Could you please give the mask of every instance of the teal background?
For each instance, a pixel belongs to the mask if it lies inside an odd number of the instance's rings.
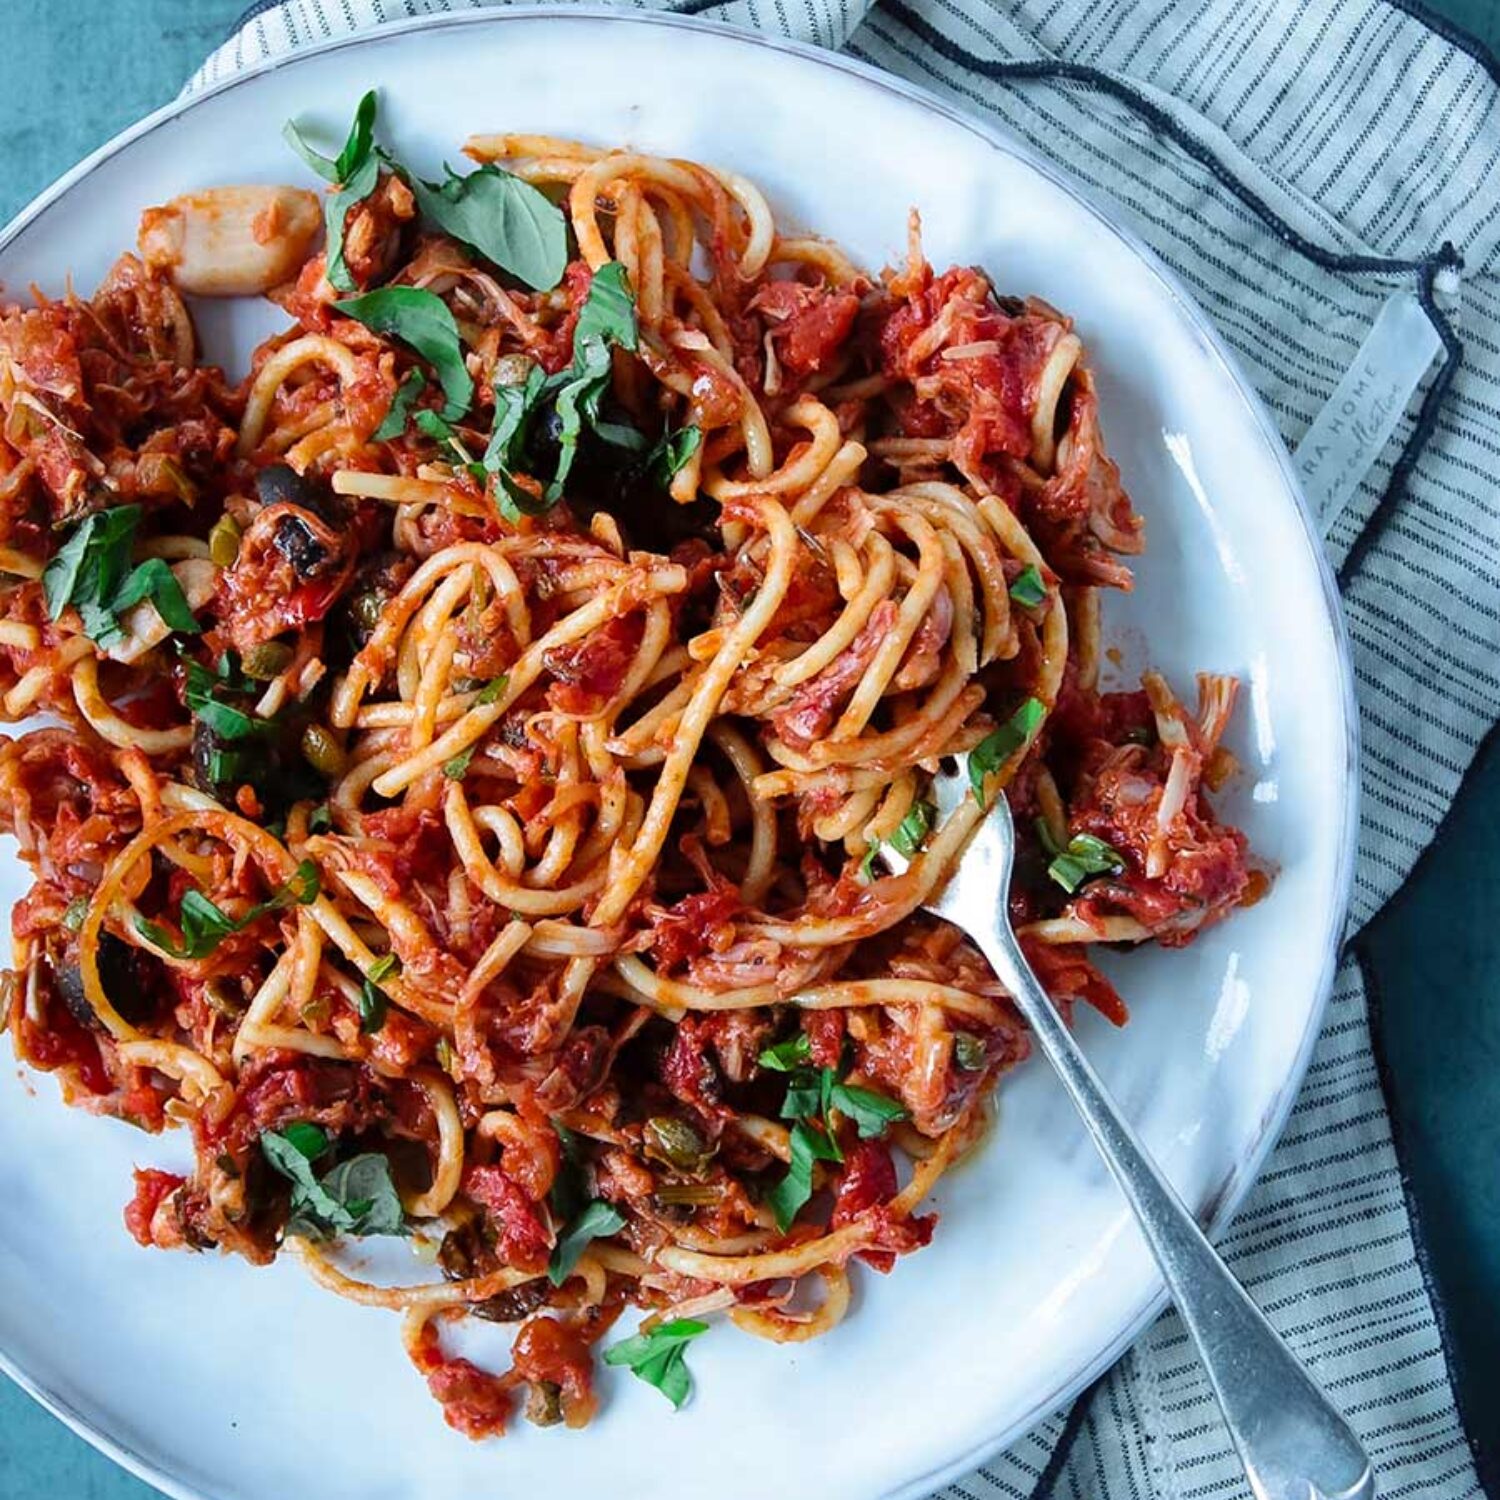
[[[1492,872],[1500,867],[1500,743],[1491,736],[1446,826],[1406,888],[1362,941],[1378,997],[1376,1017],[1403,1153],[1463,1390],[1471,1434],[1485,1446],[1491,1466],[1500,1463],[1500,1124],[1500,917]],[[224,39],[249,0],[0,0],[0,222],[96,145],[172,97],[203,56]],[[13,1386],[0,1378],[0,1500],[146,1500],[156,1493],[97,1454]],[[1493,50],[1500,47],[1500,5],[1494,0],[1433,0],[1430,8]]]

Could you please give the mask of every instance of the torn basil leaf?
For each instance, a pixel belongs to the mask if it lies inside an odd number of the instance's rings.
[[[1028,564],[1017,576],[1011,585],[1009,591],[1011,599],[1024,607],[1034,608],[1042,603],[1046,597],[1046,587],[1039,569],[1035,564]]]
[[[185,702],[190,711],[222,740],[231,742],[275,733],[276,727],[273,721],[255,717],[218,700],[214,693],[221,686],[234,690],[238,687],[227,657],[222,660],[217,676],[192,659],[185,660],[186,683]]]
[[[688,463],[700,446],[702,434],[698,427],[691,425],[667,432],[650,451],[646,460],[646,474],[659,489],[667,489],[678,472]]]
[[[1066,848],[1057,851],[1048,866],[1048,875],[1069,894],[1074,894],[1086,880],[1099,875],[1121,873],[1126,866],[1122,856],[1106,842],[1088,834],[1080,834],[1071,838]]]
[[[680,1409],[692,1392],[692,1379],[685,1363],[685,1345],[708,1330],[708,1325],[698,1320],[679,1318],[616,1344],[604,1352],[604,1362],[610,1366],[626,1366],[639,1378],[661,1391],[676,1409]]]
[[[592,1240],[615,1234],[625,1226],[625,1219],[613,1205],[602,1200],[595,1199],[589,1202],[567,1225],[560,1236],[549,1260],[547,1275],[553,1286],[562,1286],[576,1265],[583,1251]]]
[[[357,288],[343,255],[344,227],[350,210],[374,191],[378,183],[380,162],[374,142],[376,95],[372,89],[361,98],[344,145],[337,158],[330,159],[309,146],[294,121],[286,121],[282,135],[309,167],[337,189],[323,200],[327,243],[325,277],[336,290],[348,292]]]
[[[568,262],[567,227],[563,212],[534,186],[490,163],[466,175],[455,174],[445,163],[445,180],[439,185],[412,178],[410,184],[423,217],[535,291],[550,291],[559,284]]]
[[[382,982],[400,969],[400,961],[395,955],[387,953],[374,961],[365,973],[357,1003],[361,1033],[376,1034],[384,1027],[388,1012],[389,998],[380,986]]]
[[[138,916],[134,923],[135,929],[155,947],[179,959],[196,960],[210,955],[227,936],[240,932],[261,917],[294,904],[311,904],[320,893],[320,880],[317,868],[312,860],[303,860],[289,879],[278,888],[269,899],[253,906],[241,917],[231,917],[198,889],[188,890],[181,899],[179,922],[183,937],[178,941],[160,924]]]
[[[126,505],[92,513],[81,521],[43,571],[42,583],[50,620],[56,621],[70,604],[77,609],[87,635],[105,650],[124,638],[116,616],[148,599],[170,629],[194,635],[200,631],[178,581],[165,561],[156,557],[131,566],[136,531],[142,514],[140,505]]]
[[[985,806],[985,779],[1004,764],[1015,752],[1030,744],[1045,719],[1046,708],[1036,697],[1028,697],[1015,711],[1008,721],[987,735],[969,754],[968,766],[971,783],[980,806]]]
[[[384,441],[398,438],[404,433],[415,402],[420,396],[426,385],[425,377],[419,369],[409,369],[398,385],[385,416],[372,435],[373,440]]]
[[[291,1210],[285,1233],[320,1240],[336,1234],[368,1235],[404,1233],[406,1223],[387,1159],[378,1153],[363,1153],[335,1166],[319,1178],[313,1164],[330,1149],[327,1133],[310,1122],[293,1122],[280,1131],[264,1130],[259,1137],[262,1153],[275,1170],[292,1183]]]
[[[759,1064],[775,1071],[790,1072],[808,1062],[811,1055],[810,1037],[804,1032],[798,1032],[795,1036],[762,1051],[757,1058]]]
[[[406,286],[388,286],[332,304],[334,310],[363,324],[376,332],[396,338],[434,366],[446,400],[442,415],[449,422],[459,420],[471,406],[475,387],[468,372],[456,322],[446,304],[437,295],[424,289]]]

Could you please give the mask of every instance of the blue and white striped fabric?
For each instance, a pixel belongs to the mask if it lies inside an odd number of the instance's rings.
[[[1228,340],[1294,447],[1345,373],[1387,298],[1404,287],[1443,325],[1445,352],[1372,468],[1330,521],[1327,541],[1350,619],[1362,715],[1365,812],[1350,939],[1401,884],[1447,810],[1480,741],[1500,714],[1500,151],[1500,80],[1484,63],[1386,0],[1196,0],[1142,6],[1127,0],[829,0],[694,0],[685,8],[840,49],[929,88],[1057,157],[1099,197],[1111,199],[1180,276]],[[1236,1273],[1360,1432],[1379,1470],[1383,1496],[1452,1500],[1482,1494],[1456,1408],[1437,1321],[1420,1264],[1371,1046],[1364,983],[1352,954],[1341,969],[1323,1033],[1286,1135],[1221,1245]],[[1055,1495],[1073,1500],[1206,1500],[1248,1492],[1179,1319],[1166,1314],[1092,1394],[944,1494],[943,1500]],[[193,89],[300,46],[396,18],[482,6],[478,0],[289,0],[261,6],[191,81]]]

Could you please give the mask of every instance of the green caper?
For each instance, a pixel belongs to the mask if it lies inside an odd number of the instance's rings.
[[[496,362],[492,374],[492,386],[497,387],[507,387],[520,386],[524,384],[534,364],[532,357],[522,353],[510,353],[500,357]]]
[[[329,729],[320,724],[310,724],[304,732],[300,744],[301,751],[308,764],[324,776],[334,780],[342,775],[347,765],[348,755]]]
[[[957,1032],[954,1038],[954,1058],[957,1065],[961,1070],[972,1072],[981,1071],[986,1066],[987,1058],[985,1044],[980,1038],[965,1032]]]
[[[237,559],[242,531],[232,516],[225,514],[215,523],[210,532],[208,542],[211,561],[220,568],[229,568]]]
[[[528,1421],[540,1427],[552,1426],[563,1420],[563,1411],[561,1403],[561,1388],[557,1383],[545,1380],[535,1380],[530,1383],[525,1415]]]
[[[643,1149],[647,1157],[664,1163],[682,1172],[696,1173],[702,1170],[713,1153],[698,1132],[687,1122],[671,1115],[650,1118],[643,1127]]]
[[[290,663],[294,655],[294,649],[288,644],[278,641],[268,641],[255,646],[245,653],[241,665],[245,676],[258,681],[270,681],[279,675]]]
[[[204,985],[203,990],[205,1000],[215,1012],[226,1020],[238,1021],[247,1007],[243,998],[227,980],[217,978],[208,980]]]
[[[379,593],[370,589],[357,595],[350,602],[350,611],[356,625],[367,634],[373,632],[379,625],[385,601]]]

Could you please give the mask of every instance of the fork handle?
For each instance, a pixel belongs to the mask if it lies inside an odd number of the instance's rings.
[[[1071,1095],[1108,1166],[1134,1208],[1173,1299],[1196,1346],[1257,1500],[1363,1500],[1376,1494],[1370,1462],[1347,1422],[1324,1396],[1229,1271],[1128,1124],[1030,968],[1014,937],[1001,923],[1001,930],[972,933],[1024,1016],[1036,1040]]]

